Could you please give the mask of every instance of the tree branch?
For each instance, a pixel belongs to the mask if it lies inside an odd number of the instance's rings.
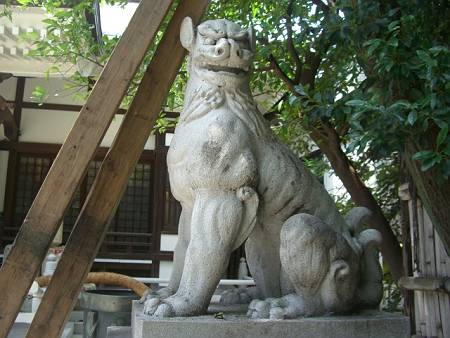
[[[289,78],[289,77],[281,68],[272,53],[269,56],[269,60],[274,70],[277,74],[294,94],[296,92],[295,87],[296,83],[294,83],[292,79]]]
[[[286,20],[287,40],[287,44],[288,50],[295,64],[295,76],[293,82],[298,83],[301,75],[303,65],[301,61],[298,53],[295,47],[293,38],[292,19],[293,7],[294,1],[290,0],[287,10],[287,14],[285,18]]]
[[[328,15],[330,9],[329,6],[324,3],[320,0],[312,0],[312,3],[316,5],[319,9],[323,11],[325,15]]]
[[[12,140],[17,140],[19,131],[18,126],[17,126],[12,113],[10,109],[9,105],[5,99],[0,95],[0,125],[4,124],[4,131],[5,135],[9,140],[14,141]]]

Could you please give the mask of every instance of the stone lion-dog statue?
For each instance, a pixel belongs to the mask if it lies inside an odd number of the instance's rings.
[[[382,293],[380,268],[375,247],[382,240],[376,230],[362,230],[360,225],[369,214],[366,208],[354,208],[344,219],[322,185],[292,152],[276,138],[256,106],[249,88],[249,78],[255,47],[255,39],[252,29],[242,29],[239,25],[224,19],[205,21],[196,28],[188,16],[182,23],[180,37],[183,47],[189,51],[189,80],[186,88],[184,106],[169,150],[167,160],[172,193],[182,206],[179,224],[179,236],[175,251],[174,266],[169,285],[144,297],[144,313],[157,317],[192,316],[205,313],[215,290],[226,268],[232,251],[244,243],[249,268],[256,284],[254,288],[230,290],[224,293],[221,300],[224,304],[250,302],[248,313],[249,318],[290,318],[348,312],[360,308],[375,307],[379,304]]]

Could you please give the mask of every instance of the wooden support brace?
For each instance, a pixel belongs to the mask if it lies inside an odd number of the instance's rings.
[[[125,116],[116,138],[101,167],[64,250],[63,254],[30,328],[26,338],[55,338],[59,337],[77,299],[82,283],[89,271],[103,239],[109,221],[113,216],[127,183],[128,179],[136,164],[164,103],[171,85],[177,74],[183,59],[184,51],[179,40],[179,33],[181,22],[186,16],[190,16],[197,23],[207,6],[208,0],[181,0],[174,14],[138,89],[135,97],[128,111]]]
[[[450,277],[401,277],[398,282],[400,287],[404,289],[416,291],[444,292],[450,294]]]
[[[6,337],[15,320],[23,301],[57,231],[64,213],[70,202],[79,183],[84,176],[87,168],[126,92],[132,79],[143,59],[172,1],[168,0],[142,0],[133,17],[100,76],[80,114],[56,158],[20,229],[12,249],[0,272],[0,338]],[[37,335],[42,338],[46,335]]]

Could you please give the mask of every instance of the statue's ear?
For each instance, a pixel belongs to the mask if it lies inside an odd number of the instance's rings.
[[[332,262],[330,267],[331,273],[335,280],[340,281],[344,280],[347,276],[349,276],[351,272],[348,263],[343,260],[337,260],[333,262]]]
[[[248,36],[250,48],[252,52],[255,52],[256,48],[256,46],[255,35],[254,30],[252,26],[251,25],[248,29]]]
[[[189,51],[191,51],[193,43],[194,43],[195,36],[195,32],[193,22],[191,18],[189,17],[185,17],[182,22],[181,24],[180,35],[180,40],[183,47]]]

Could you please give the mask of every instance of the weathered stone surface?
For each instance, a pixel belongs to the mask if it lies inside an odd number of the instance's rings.
[[[173,273],[168,287],[147,295],[143,312],[156,317],[191,316],[205,313],[217,285],[226,268],[231,252],[245,242],[248,266],[257,288],[248,292],[227,292],[224,303],[249,301],[255,298],[249,306],[248,317],[278,319],[341,313],[357,308],[377,307],[382,295],[381,272],[374,248],[382,239],[376,230],[362,230],[359,225],[368,214],[368,209],[356,208],[344,219],[322,185],[304,166],[301,160],[275,137],[254,102],[249,87],[249,80],[254,50],[254,32],[227,20],[209,20],[195,27],[189,17],[182,22],[180,36],[182,45],[189,51],[189,80],[186,88],[184,105],[167,158],[172,193],[182,206]]]
[[[107,338],[132,338],[132,332],[131,327],[121,327],[111,326],[113,327],[108,327],[107,332]],[[170,336],[165,336],[168,337]]]
[[[199,316],[158,319],[142,315],[142,304],[137,304],[135,309],[136,317],[133,321],[133,338],[233,338],[272,338],[276,337],[283,338],[397,338],[410,338],[409,319],[403,316],[379,312],[350,316],[305,318],[301,319],[292,319],[283,321],[266,319],[249,319],[243,314],[231,313],[225,309],[219,307],[213,308],[211,314]],[[215,319],[213,313],[219,310],[224,313],[224,319]]]

